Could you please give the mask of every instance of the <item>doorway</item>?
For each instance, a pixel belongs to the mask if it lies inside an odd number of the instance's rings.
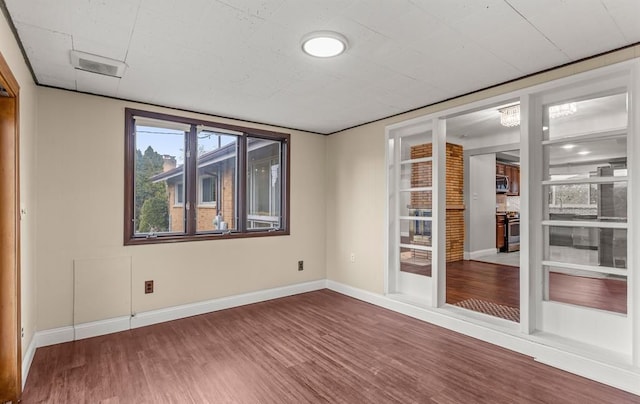
[[[0,232],[2,236],[0,240],[0,375],[0,402],[16,402],[20,398],[22,385],[21,376],[21,351],[20,288],[19,203],[19,148],[18,126],[19,86],[3,56],[0,53]]]
[[[447,145],[455,143],[460,150],[457,154],[447,148],[446,197],[447,202],[446,223],[447,256],[446,265],[446,303],[458,307],[516,323],[520,322],[520,186],[520,161],[519,157],[520,139],[520,124],[503,121],[501,112],[506,108],[520,107],[516,99],[455,116],[447,118]]]

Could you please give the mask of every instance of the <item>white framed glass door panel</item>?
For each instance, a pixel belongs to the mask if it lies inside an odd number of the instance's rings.
[[[541,265],[536,270],[541,271],[542,290],[537,323],[539,330],[572,340],[610,349],[614,340],[624,355],[631,353],[630,321],[627,317],[629,300],[628,275],[628,250],[629,186],[627,146],[628,135],[629,101],[624,78],[619,76],[599,83],[585,83],[541,96],[539,107],[542,111],[542,173],[539,190],[541,199],[542,250],[538,251]]]
[[[567,339],[592,346],[600,347],[607,351],[615,352],[617,357],[627,362],[631,361],[630,353],[632,344],[631,331],[631,324],[626,316],[595,309],[586,310],[580,306],[553,301],[542,301],[540,317],[544,319],[542,332],[557,336],[561,336],[563,341]]]
[[[406,134],[401,131],[388,133],[387,157],[388,161],[388,177],[387,182],[389,194],[388,213],[389,219],[387,289],[387,293],[403,295],[416,302],[425,303],[431,301],[432,229],[433,171],[432,162],[432,135],[429,122],[425,122],[421,130]]]

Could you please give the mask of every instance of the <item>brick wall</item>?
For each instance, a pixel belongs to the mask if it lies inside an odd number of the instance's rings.
[[[462,260],[464,251],[464,204],[463,199],[464,173],[463,146],[447,143],[446,148],[446,262]],[[417,187],[432,186],[432,162],[412,163],[411,180],[411,187]],[[412,192],[411,197],[411,208],[432,209],[432,192]],[[411,147],[411,158],[416,159],[432,156],[432,144],[423,144]],[[431,261],[431,252],[416,251],[415,254]]]
[[[175,202],[176,184],[170,184],[168,187],[169,192],[169,197],[168,199],[169,203],[170,225],[170,231],[177,232],[184,232],[184,218],[183,214],[184,210],[183,205],[176,205]]]
[[[235,226],[235,186],[236,188],[235,179],[235,159],[228,159],[223,163],[222,176],[222,185],[220,188],[221,196],[218,197],[221,201],[223,221],[227,222],[227,228],[232,230]]]
[[[215,230],[214,220],[218,213],[217,207],[222,207],[222,212],[223,219],[227,224],[227,229],[233,229],[235,225],[235,175],[234,160],[230,160],[223,163],[222,170],[222,182],[219,188],[220,193],[218,196],[217,206],[197,206],[196,213],[197,231],[206,231]],[[184,209],[183,205],[176,205],[175,200],[176,184],[170,184],[168,188],[169,192],[170,231],[180,232],[184,231]]]

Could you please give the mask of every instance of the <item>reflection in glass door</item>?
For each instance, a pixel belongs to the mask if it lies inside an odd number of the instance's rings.
[[[432,233],[433,177],[432,136],[430,129],[418,134],[402,136],[398,135],[389,139],[389,174],[389,236],[389,292],[405,295],[421,301],[429,300],[431,291],[431,282],[433,255]]]
[[[626,92],[573,102],[556,103],[544,106],[544,132],[543,151],[546,164],[543,184],[548,200],[545,209],[545,250],[544,254],[545,284],[544,299],[619,313],[627,313],[627,169]],[[594,131],[593,117],[588,111],[595,105],[608,105],[614,123]],[[606,288],[606,294],[600,293],[601,288]]]
[[[542,209],[542,235],[541,268],[542,286],[538,327],[542,331],[622,353],[629,353],[631,344],[628,314],[628,199],[627,190],[630,179],[627,175],[628,93],[621,80],[613,83],[610,90],[590,94],[590,86],[542,97],[542,166],[541,189],[543,198]]]

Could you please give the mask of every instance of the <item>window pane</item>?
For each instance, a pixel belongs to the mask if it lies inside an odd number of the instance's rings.
[[[410,220],[400,219],[400,244],[408,244],[424,246],[432,246],[432,222],[429,220],[419,220],[420,214],[424,217],[431,217],[431,211],[424,211],[420,212],[416,212],[416,220]]]
[[[549,198],[548,203],[548,219],[553,220],[602,221],[627,222],[627,181],[620,181],[611,183],[583,184],[573,184],[551,185],[546,187]]]
[[[254,138],[248,138],[247,153],[247,229],[274,228],[281,228],[281,199],[282,195],[281,182],[281,142]]]
[[[197,181],[196,232],[236,230],[236,170],[237,140],[236,136],[210,131],[200,131],[197,136]]]
[[[545,139],[554,139],[569,136],[627,128],[627,94],[623,93],[604,96],[594,96],[590,98],[581,100],[568,100],[550,105],[545,105],[543,110],[545,134]]]
[[[424,162],[406,163],[401,165],[401,189],[424,187],[432,187],[432,161],[422,161]],[[419,155],[417,150],[414,149],[414,155]]]
[[[547,300],[565,303],[621,313],[627,313],[627,281],[625,277],[594,273],[588,271],[568,270],[563,268],[545,267],[548,277],[548,293]]]
[[[403,161],[427,157],[432,157],[432,146],[431,141],[432,137],[432,133],[429,129],[429,131],[415,135],[405,136],[399,139],[400,143],[400,160]]]
[[[175,205],[180,205],[184,203],[184,184],[182,183],[176,183],[175,186],[175,198],[173,198],[175,202]]]
[[[627,229],[616,229],[581,227],[549,226],[548,233],[548,247],[544,259],[565,263],[618,268],[627,269]]]
[[[183,198],[180,191],[176,193],[176,184],[183,184],[183,172],[185,135],[183,131],[158,127],[149,127],[137,125],[135,139],[135,163],[134,192],[135,196],[134,211],[135,234],[176,232],[184,232],[184,211],[181,205]]]
[[[626,167],[627,157],[627,146],[626,135],[605,139],[577,142],[563,142],[544,146],[544,151],[549,161],[549,168],[545,180],[556,180],[614,176],[613,169]]]
[[[400,247],[400,270],[404,272],[408,272],[429,277],[431,276],[432,252],[428,251],[419,250],[411,248]]]
[[[432,191],[412,191],[410,192],[399,192],[400,204],[400,216],[431,216],[432,200]]]

